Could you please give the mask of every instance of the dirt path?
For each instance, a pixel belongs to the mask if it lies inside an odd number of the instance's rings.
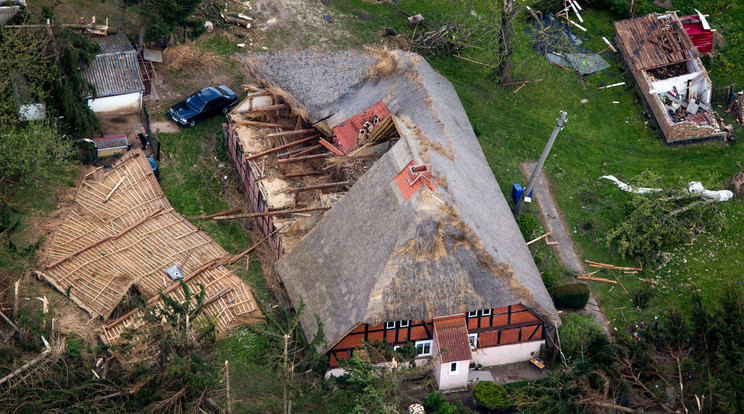
[[[550,190],[544,171],[540,171],[533,188],[533,199],[537,202],[541,217],[547,231],[551,232],[552,238],[559,243],[554,246],[564,269],[575,274],[584,273],[584,268],[566,228],[561,215],[557,208],[555,200]],[[577,313],[588,315],[593,315],[600,323],[606,335],[610,338],[610,333],[607,327],[607,320],[597,302],[594,293],[590,292],[589,301],[584,309]],[[520,167],[525,177],[529,178],[537,163],[521,163]]]

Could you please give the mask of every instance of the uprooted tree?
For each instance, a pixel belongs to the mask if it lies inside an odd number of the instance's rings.
[[[613,248],[624,257],[631,257],[647,262],[656,258],[662,249],[692,241],[696,234],[707,229],[721,227],[721,218],[714,200],[698,199],[697,194],[682,190],[661,189],[662,191],[654,191],[641,194],[629,192],[622,208],[627,214],[619,219],[615,226],[607,234],[605,240],[608,247]],[[653,178],[648,173],[634,181],[658,182],[658,178]]]

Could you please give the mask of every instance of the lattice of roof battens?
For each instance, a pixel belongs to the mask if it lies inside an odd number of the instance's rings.
[[[224,267],[218,267],[203,272],[186,282],[193,296],[200,291],[199,284],[204,285],[206,295],[204,301],[205,305],[203,310],[204,314],[215,322],[218,335],[222,335],[235,325],[261,319],[262,315],[255,302],[248,286],[244,284],[239,277]],[[104,338],[106,342],[111,343],[116,342],[127,327],[136,329],[142,326],[142,312],[138,310],[135,314],[121,322],[104,330]],[[178,287],[167,294],[181,303],[185,300],[182,289]],[[162,306],[162,300],[158,299],[153,306]],[[201,322],[197,317],[196,326]]]

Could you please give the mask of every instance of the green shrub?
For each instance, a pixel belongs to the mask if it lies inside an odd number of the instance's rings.
[[[603,334],[594,317],[575,313],[571,313],[562,317],[562,324],[559,329],[561,348],[565,356],[574,358],[586,355],[588,350],[598,341],[602,340]]]
[[[455,407],[450,404],[445,398],[441,392],[437,392],[433,391],[426,396],[424,401],[424,405],[427,413],[434,414],[455,414]]]
[[[652,288],[647,288],[636,291],[631,299],[632,303],[637,307],[644,310],[647,306],[649,301],[655,294]]]
[[[507,410],[511,408],[511,403],[508,394],[503,386],[494,384],[492,381],[482,381],[477,383],[474,389],[474,397],[477,405],[490,410]]]
[[[528,241],[532,239],[536,236],[536,233],[542,233],[543,228],[535,216],[530,214],[522,214],[517,217],[516,221],[525,240]]]
[[[557,282],[558,282],[558,278],[553,271],[549,270],[544,270],[541,274],[542,279],[546,288],[549,289],[554,288]]]
[[[585,307],[589,298],[589,289],[584,283],[575,283],[549,288],[549,293],[557,309],[563,309],[570,308],[581,309]]]

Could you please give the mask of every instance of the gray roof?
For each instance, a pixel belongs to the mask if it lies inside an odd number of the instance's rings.
[[[381,52],[380,56],[368,53],[347,51],[318,55],[307,52],[284,54],[265,53],[240,56],[242,61],[255,77],[288,93],[312,121],[327,118],[324,127],[329,128],[382,100],[391,112],[401,119],[401,138],[390,151],[383,155],[311,232],[275,265],[295,306],[302,300],[308,305],[300,319],[306,334],[310,338],[318,331],[314,314],[318,314],[324,324],[324,332],[331,346],[357,324],[406,319],[427,319],[478,309],[523,303],[548,321],[561,323],[528,249],[474,133],[463,107],[452,85],[417,54],[398,52]],[[443,205],[423,186],[409,200],[404,200],[393,178],[412,160],[430,164],[436,177],[447,185],[437,185]]]
[[[100,49],[99,54],[106,54],[124,52],[131,52],[135,50],[128,38],[123,34],[113,35],[90,38],[93,42],[99,45]]]
[[[82,72],[82,76],[96,88],[97,96],[101,97],[131,93],[136,92],[141,92],[145,90],[142,80],[142,75],[138,64],[136,51],[132,50],[131,52],[124,52],[104,54],[97,55],[88,67]]]

